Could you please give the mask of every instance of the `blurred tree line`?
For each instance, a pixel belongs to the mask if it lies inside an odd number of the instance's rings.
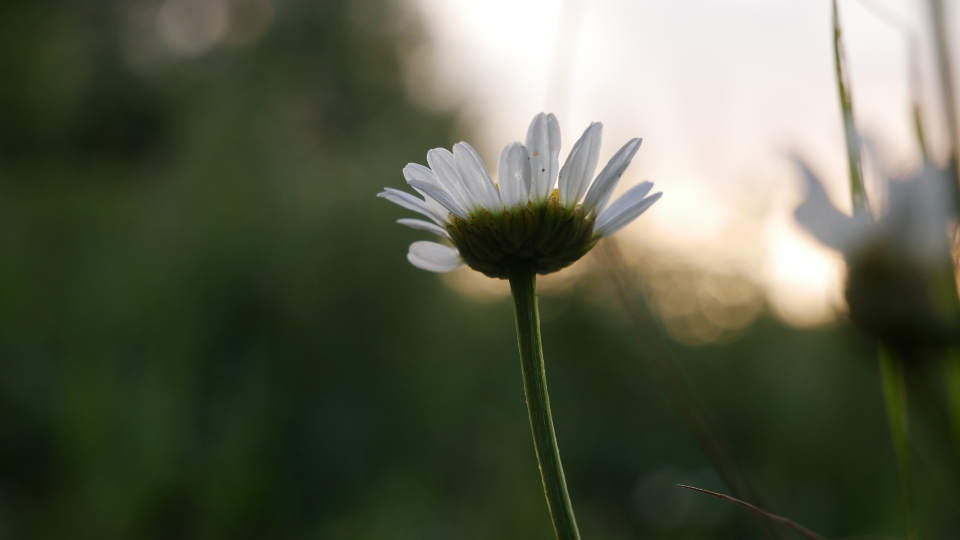
[[[178,28],[196,45],[219,23],[222,36],[203,51],[166,46],[156,30],[158,13],[168,9],[167,38],[179,36],[175,8],[148,0],[51,0],[0,5],[0,538],[144,538],[552,538],[525,412],[509,302],[478,303],[457,295],[404,260],[407,243],[421,235],[393,224],[403,211],[373,197],[384,185],[401,187],[403,164],[423,161],[426,149],[455,143],[455,115],[425,110],[407,99],[400,59],[423,38],[410,6],[340,0],[206,1],[207,26]],[[896,472],[869,343],[841,328],[799,331],[764,318],[727,345],[672,349],[774,509],[828,536],[863,534],[895,536],[902,530]],[[757,538],[756,523],[725,503],[676,490],[677,481],[724,490],[646,372],[612,300],[597,285],[544,297],[544,341],[560,443],[584,538]],[[960,528],[946,489],[932,477],[920,492],[932,538]],[[214,8],[254,14],[261,6],[261,34],[231,42]]]

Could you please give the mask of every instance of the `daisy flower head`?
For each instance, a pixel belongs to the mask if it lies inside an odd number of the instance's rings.
[[[649,194],[654,184],[644,182],[630,189],[616,201],[608,205],[611,195],[640,146],[641,138],[632,139],[617,152],[594,179],[601,144],[602,124],[593,122],[573,146],[563,166],[559,167],[560,132],[556,116],[540,112],[531,123],[524,143],[512,142],[502,150],[498,165],[498,183],[494,183],[480,155],[466,142],[457,143],[451,152],[440,147],[427,152],[428,167],[411,163],[403,169],[405,179],[423,198],[388,187],[377,195],[431,220],[399,219],[400,224],[436,234],[451,244],[419,241],[409,246],[408,259],[415,267],[434,272],[451,272],[464,264],[490,277],[507,279],[514,268],[530,269],[539,274],[548,274],[565,268],[590,251],[601,238],[610,236],[629,224],[659,199],[662,193]]]

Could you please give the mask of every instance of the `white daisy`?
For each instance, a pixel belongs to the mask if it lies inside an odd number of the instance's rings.
[[[508,278],[511,268],[526,267],[540,274],[555,272],[575,262],[591,249],[601,238],[611,236],[630,223],[659,199],[662,193],[649,194],[653,184],[644,182],[632,188],[611,205],[607,204],[620,178],[638,150],[642,139],[632,139],[620,149],[594,179],[601,144],[602,124],[593,122],[574,145],[563,167],[559,167],[560,131],[554,114],[539,113],[530,123],[525,145],[518,142],[508,144],[501,153],[498,165],[499,186],[492,180],[480,155],[466,142],[457,143],[451,152],[441,148],[430,150],[427,155],[428,167],[410,163],[403,170],[407,183],[422,195],[423,199],[395,189],[387,188],[377,195],[432,220],[400,219],[398,223],[436,234],[453,245],[419,241],[410,246],[407,260],[419,268],[435,272],[450,272],[464,264],[491,277]]]

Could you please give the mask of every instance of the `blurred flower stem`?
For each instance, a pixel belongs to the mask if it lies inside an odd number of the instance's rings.
[[[548,394],[541,340],[536,284],[536,274],[531,268],[517,267],[510,274],[509,281],[515,308],[516,326],[524,387],[535,448],[548,505],[557,538],[561,540],[579,540],[579,535],[562,467],[554,429]]]
[[[598,246],[597,253],[613,284],[622,308],[632,326],[637,349],[648,363],[659,385],[664,391],[679,416],[719,475],[737,497],[761,507],[765,507],[759,495],[734,457],[722,435],[712,424],[694,392],[676,366],[661,337],[654,329],[655,324],[640,296],[630,284],[621,250],[616,238],[607,238]],[[768,538],[776,539],[783,538],[777,525],[769,519],[760,519],[760,523]]]
[[[942,385],[950,386],[960,381],[951,380],[955,366],[950,365],[956,360],[952,353],[945,358],[943,365],[930,363],[912,361],[904,357],[899,351],[893,350],[895,360],[900,369],[905,389],[904,394],[908,399],[903,400],[911,418],[908,427],[910,450],[917,457],[922,456],[926,462],[934,464],[938,473],[937,480],[952,490],[955,501],[960,502],[960,449],[954,436],[957,432],[951,407],[953,401],[951,395],[945,407],[939,398],[942,393]]]
[[[879,359],[882,387],[888,421],[894,448],[897,458],[900,475],[902,493],[907,522],[907,540],[917,540],[919,536],[915,512],[910,458],[908,416],[907,407],[906,387],[902,364],[894,358],[889,348],[881,344],[879,348]]]

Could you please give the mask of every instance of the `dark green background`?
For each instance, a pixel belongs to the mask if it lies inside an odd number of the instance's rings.
[[[131,2],[79,1],[0,2],[0,538],[180,539],[257,538],[390,539],[550,539],[552,535],[526,417],[510,303],[474,303],[404,260],[408,243],[425,236],[392,223],[410,214],[373,196],[384,186],[402,187],[401,167],[470,134],[456,131],[455,116],[420,109],[404,94],[399,57],[424,37],[407,11],[368,2],[286,0],[278,3],[270,31],[252,45],[217,48],[197,58],[166,56],[139,72],[125,59],[123,35]],[[772,508],[832,538],[860,534],[904,537],[896,465],[886,429],[872,344],[844,326],[801,332],[764,317],[731,343],[693,348],[669,345]],[[588,274],[583,285],[541,299],[552,315],[542,328],[555,417],[572,496],[585,539],[664,539],[758,538],[753,519],[729,504],[674,488],[679,481],[725,491],[647,371],[601,274]],[[957,500],[938,475],[920,462],[924,539],[960,536]]]

